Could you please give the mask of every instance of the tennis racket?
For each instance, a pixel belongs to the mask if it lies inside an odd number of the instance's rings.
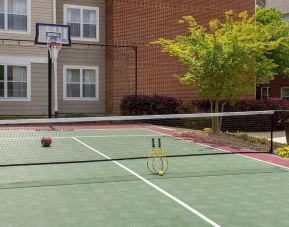
[[[155,140],[153,137],[152,142],[152,150],[149,154],[147,161],[147,167],[149,171],[153,174],[159,174],[160,170],[161,171],[164,173],[166,173],[168,169],[168,160],[166,156],[165,151],[162,149],[161,140],[162,139],[158,138],[158,148],[156,148],[155,144]]]

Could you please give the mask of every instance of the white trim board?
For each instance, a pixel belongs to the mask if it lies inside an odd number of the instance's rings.
[[[26,56],[22,56],[4,55],[0,55],[0,64],[7,64],[16,65],[23,64],[40,63],[47,64],[48,62],[48,57],[44,57]]]

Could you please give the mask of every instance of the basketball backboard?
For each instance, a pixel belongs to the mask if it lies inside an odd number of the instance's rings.
[[[46,45],[50,42],[55,42],[63,45],[64,46],[70,46],[71,44],[70,30],[70,26],[64,25],[55,24],[51,24],[37,23],[36,26],[36,32],[35,43],[38,44],[42,45]]]

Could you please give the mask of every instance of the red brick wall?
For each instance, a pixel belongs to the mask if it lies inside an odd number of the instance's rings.
[[[270,97],[273,98],[281,98],[281,88],[284,87],[289,87],[289,79],[285,77],[279,76],[274,79],[275,80],[270,81]]]
[[[138,82],[139,86],[138,93],[152,95],[154,94],[178,97],[188,101],[196,97],[196,88],[191,87],[180,84],[177,76],[183,73],[185,69],[177,60],[161,52],[159,47],[150,45],[150,42],[161,37],[172,38],[179,34],[184,34],[186,30],[185,26],[177,23],[180,18],[185,15],[191,15],[195,17],[200,24],[205,25],[213,18],[217,18],[222,19],[226,10],[232,9],[237,12],[246,10],[253,14],[255,10],[255,0],[151,0],[108,0],[106,4],[106,35],[107,43],[111,43],[127,45],[137,45],[139,54],[139,78]],[[130,49],[118,49],[112,48],[107,50],[106,87],[107,112],[116,114],[119,113],[119,104],[124,95],[134,94],[134,52]]]

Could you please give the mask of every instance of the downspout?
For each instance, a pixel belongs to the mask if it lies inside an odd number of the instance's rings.
[[[56,0],[53,0],[53,22],[51,23],[56,24]]]
[[[54,60],[53,58],[53,64],[54,70],[53,74],[54,74],[54,104],[55,118],[59,117],[58,116],[58,98],[57,85],[58,87],[57,78],[57,56]],[[56,0],[53,0],[53,22],[51,23],[55,24],[57,23],[56,10]]]

